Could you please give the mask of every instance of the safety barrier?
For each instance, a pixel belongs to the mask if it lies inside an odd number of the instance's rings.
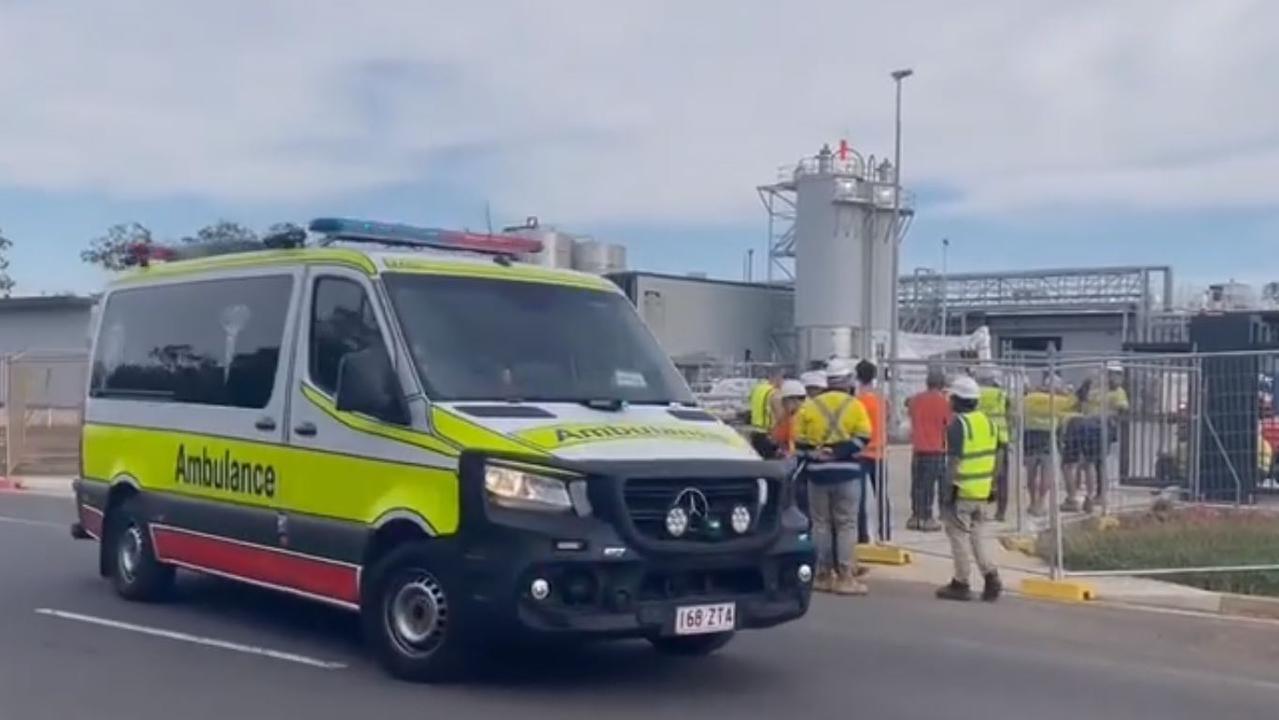
[[[0,358],[0,390],[3,394],[4,411],[0,416],[3,420],[4,460],[4,478],[26,475],[71,475],[78,471],[84,388],[87,382],[88,358],[84,352],[27,352]]]
[[[890,431],[906,443],[912,437],[908,400],[919,392],[930,370],[950,382],[963,373],[1007,394],[1008,437],[1005,522],[993,524],[992,533],[1028,538],[1024,548],[1046,562],[1052,579],[1043,595],[1083,600],[1091,593],[1086,579],[1113,575],[1165,577],[1214,590],[1279,592],[1279,419],[1275,413],[1273,391],[1279,368],[1279,351],[1207,354],[1125,354],[1110,356],[1025,355],[993,361],[948,357],[884,364],[887,371],[898,373],[898,423]],[[909,444],[891,449],[888,463],[911,480]],[[913,505],[923,502],[917,487]],[[897,482],[897,497],[908,497]],[[891,513],[897,519],[917,513]]]

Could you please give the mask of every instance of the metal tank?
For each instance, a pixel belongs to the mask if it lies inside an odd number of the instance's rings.
[[[541,226],[536,217],[530,217],[524,225],[503,228],[503,234],[535,240],[542,243],[543,248],[540,252],[522,256],[521,261],[546,267],[569,269],[573,267],[573,253],[576,242],[575,236],[562,232],[550,227]]]
[[[892,308],[892,165],[875,166],[843,147],[838,155],[826,146],[814,157],[799,163],[793,175],[796,198],[794,229],[795,275],[795,317],[801,363],[834,357],[875,357],[891,326]]]
[[[618,244],[608,244],[606,250],[606,254],[607,273],[616,273],[625,271],[627,268],[627,252],[625,246]]]
[[[609,273],[609,246],[605,243],[594,240],[581,240],[575,244],[573,251],[573,268],[580,271],[597,274]]]

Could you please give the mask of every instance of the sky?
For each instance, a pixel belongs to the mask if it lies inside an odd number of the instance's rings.
[[[292,0],[0,0],[0,228],[15,244],[9,255],[17,294],[95,291],[105,278],[79,261],[79,250],[113,223],[140,221],[161,238],[179,238],[222,218],[261,228],[278,221],[339,214],[444,227],[501,226],[534,215],[560,228],[627,245],[632,268],[741,278],[746,250],[764,251],[767,220],[754,187],[776,179],[779,168],[843,138],[865,155],[892,156],[894,68],[914,68],[903,89],[903,180],[918,196],[917,215],[903,246],[903,269],[939,265],[946,237],[950,271],[1118,264],[1172,264],[1180,283],[1279,280],[1279,212],[1278,3],[1261,0],[988,1],[734,0],[611,2],[588,1]]]

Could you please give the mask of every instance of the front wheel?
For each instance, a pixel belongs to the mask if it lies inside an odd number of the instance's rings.
[[[726,646],[734,637],[734,633],[730,632],[723,633],[675,637],[664,636],[649,638],[650,642],[658,652],[667,655],[689,657],[699,657],[711,655]]]
[[[175,568],[160,563],[155,556],[148,525],[139,499],[135,497],[126,500],[111,511],[107,520],[108,531],[103,550],[108,556],[110,573],[115,591],[123,598],[135,601],[152,601],[162,598],[172,587],[175,576]]]
[[[464,618],[457,601],[459,591],[450,585],[451,577],[439,561],[440,555],[428,540],[406,544],[393,550],[373,566],[363,592],[361,612],[365,638],[385,669],[397,678],[421,682],[432,682],[454,679],[463,675],[469,664]]]

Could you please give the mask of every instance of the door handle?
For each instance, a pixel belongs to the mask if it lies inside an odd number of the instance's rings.
[[[269,417],[262,417],[257,420],[254,425],[256,429],[266,432],[274,431],[277,426],[275,420]]]
[[[294,431],[297,435],[309,437],[317,435],[317,428],[315,424],[310,422],[304,422],[294,426]]]

